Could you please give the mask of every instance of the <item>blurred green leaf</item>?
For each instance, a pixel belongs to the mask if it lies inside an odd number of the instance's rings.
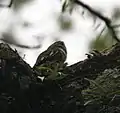
[[[22,7],[21,6],[28,3],[34,1],[32,0],[14,0],[13,3],[13,5],[14,9],[18,9]]]
[[[72,29],[72,24],[73,24],[71,19],[69,19],[71,18],[64,15],[60,15],[58,18],[58,23],[60,27],[61,30],[67,30],[65,31]]]
[[[92,50],[96,50],[101,51],[112,46],[112,45],[116,43],[117,42],[113,39],[108,31],[104,31],[106,32],[100,36],[99,36],[95,39],[93,39],[90,43],[89,47],[90,51]]]

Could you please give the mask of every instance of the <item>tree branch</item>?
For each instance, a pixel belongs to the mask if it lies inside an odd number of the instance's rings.
[[[23,45],[16,43],[13,42],[8,40],[2,39],[0,39],[2,41],[9,44],[22,48],[27,49],[38,49],[42,46],[41,45],[31,46]]]
[[[104,21],[104,22],[109,30],[114,39],[118,42],[120,42],[120,41],[117,36],[115,31],[111,24],[111,20],[107,17],[104,16],[98,12],[93,9],[89,6],[78,0],[74,0],[74,3],[81,6],[89,11],[89,12],[103,21]]]
[[[9,9],[12,5],[14,0],[11,0],[9,6],[8,4]]]

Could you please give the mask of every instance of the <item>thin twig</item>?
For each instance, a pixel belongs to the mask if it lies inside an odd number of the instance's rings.
[[[11,0],[9,6],[8,4],[9,9],[12,5],[14,0]]]
[[[106,25],[114,39],[118,42],[120,42],[120,41],[116,35],[114,28],[111,26],[111,20],[107,17],[104,16],[98,12],[93,9],[89,6],[80,1],[76,0],[74,0],[74,3],[81,6],[86,9],[92,14],[100,19],[105,22]]]
[[[2,8],[9,7],[9,9],[12,5],[14,0],[10,0],[10,1],[9,5],[6,5],[0,4],[1,9]]]
[[[106,28],[106,26],[104,26],[100,33],[99,32],[98,39],[102,36],[102,35]]]

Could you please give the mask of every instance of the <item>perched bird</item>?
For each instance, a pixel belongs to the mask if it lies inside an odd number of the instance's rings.
[[[52,44],[52,45],[48,47],[48,49],[39,55],[34,66],[35,68],[35,66],[39,66],[48,62],[56,62],[60,63],[61,62],[65,62],[65,61],[67,57],[67,52],[66,47],[63,41],[58,41]]]
[[[65,45],[63,41],[58,41],[52,44],[52,45],[48,47],[46,51],[45,51],[39,55],[33,68],[34,69],[38,71],[40,74],[41,72],[41,76],[46,76],[51,75],[47,73],[51,73],[55,72],[54,73],[61,69],[62,67],[63,69],[66,65],[66,63],[64,63],[67,57],[67,50]]]

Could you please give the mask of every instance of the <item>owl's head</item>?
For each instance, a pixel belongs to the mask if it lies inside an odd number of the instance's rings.
[[[35,64],[34,67],[37,66],[44,64],[48,63],[46,62],[52,63],[61,62],[59,63],[64,63],[67,57],[67,50],[65,45],[63,41],[58,41],[54,43],[48,47],[46,51],[45,51],[39,55]]]
[[[63,41],[56,41],[58,42],[54,42],[50,47],[49,45],[48,50],[55,50],[53,49],[58,48],[62,50],[67,54],[67,50],[65,45]]]

